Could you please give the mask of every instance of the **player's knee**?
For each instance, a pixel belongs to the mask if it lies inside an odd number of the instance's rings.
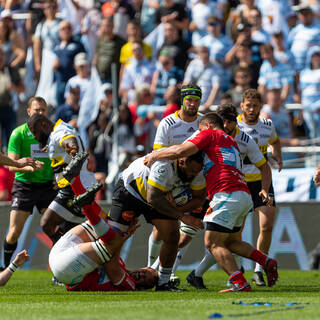
[[[183,248],[184,247],[192,240],[192,237],[188,235],[182,234],[180,235],[179,244],[179,248]],[[180,231],[181,233],[181,230]]]
[[[51,221],[45,219],[40,221],[40,225],[44,233],[46,234],[50,237],[51,236],[55,233],[56,229],[56,225],[49,222]]]

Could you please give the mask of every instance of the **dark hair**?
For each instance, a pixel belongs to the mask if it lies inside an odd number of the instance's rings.
[[[207,113],[201,118],[200,123],[206,123],[206,122],[213,126],[215,128],[223,130],[223,126],[224,127],[222,118],[215,112],[210,112],[208,113]]]
[[[45,99],[39,96],[34,96],[36,97],[32,97],[28,100],[27,107],[28,108],[30,108],[32,103],[35,101],[46,106],[47,108],[47,104],[45,100]]]
[[[216,113],[224,120],[226,119],[232,121],[237,122],[237,119],[238,113],[235,106],[233,104],[229,103],[227,104],[223,104],[218,106]]]
[[[274,52],[274,50],[273,46],[269,43],[266,43],[260,46],[260,51],[270,51]]]
[[[33,131],[40,123],[44,122],[51,123],[51,122],[46,116],[37,113],[33,115],[28,119],[27,124],[29,128],[30,131]]]
[[[251,71],[249,67],[247,67],[237,66],[234,70],[234,75],[239,72],[243,72],[251,75]]]
[[[129,20],[128,24],[132,24],[132,25],[136,26],[136,27],[141,29],[141,26],[138,20],[136,19],[132,19],[130,20]]]
[[[198,151],[198,152],[194,154],[189,156],[190,157],[187,157],[186,161],[191,162],[189,161],[194,161],[198,163],[203,164],[204,159],[203,157],[203,153],[202,151]]]
[[[246,99],[258,99],[260,103],[262,102],[262,98],[260,93],[256,90],[258,89],[248,89],[244,91],[243,96],[243,102]]]
[[[232,100],[232,97],[230,93],[224,92],[226,93],[222,93],[224,94],[222,95],[220,100],[224,99],[228,99]]]

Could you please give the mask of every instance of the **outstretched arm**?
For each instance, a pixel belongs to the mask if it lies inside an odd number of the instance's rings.
[[[0,274],[0,286],[4,286],[8,281],[11,277],[14,272],[16,271],[17,267],[22,266],[25,262],[29,260],[29,256],[26,250],[22,250],[24,251],[19,252],[16,256],[12,263],[10,264],[8,268],[7,268],[1,273]]]
[[[27,158],[23,158],[16,160],[11,159],[0,152],[0,165],[4,165],[9,166],[20,168],[27,166],[32,166],[30,167],[36,168],[38,164],[36,164],[36,162],[33,158],[29,157]]]
[[[156,161],[159,160],[172,160],[180,158],[187,157],[194,154],[198,152],[199,150],[196,145],[191,142],[188,141],[180,145],[174,145],[167,148],[163,148],[158,150],[155,150],[150,154],[145,157],[144,164],[149,167]]]

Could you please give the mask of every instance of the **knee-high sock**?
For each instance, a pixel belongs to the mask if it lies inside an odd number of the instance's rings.
[[[155,240],[153,236],[153,232],[150,233],[148,244],[148,266],[151,267],[159,256],[161,247],[162,241]]]
[[[258,264],[263,268],[265,268],[267,257],[268,259],[267,255],[266,255],[260,251],[256,250],[253,250],[249,258]]]
[[[214,257],[208,249],[206,249],[206,251],[205,255],[202,260],[198,266],[195,270],[195,276],[200,277],[202,277],[205,272],[210,269],[210,267],[214,265],[216,262],[215,258]]]
[[[179,250],[177,254],[177,255],[174,265],[172,269],[172,273],[173,275],[180,264],[182,259],[182,258],[189,247],[191,243],[190,241],[186,246],[180,249]]]
[[[72,184],[71,183],[71,187],[75,195],[77,196],[86,192],[86,190],[82,184],[81,180],[80,179],[80,175],[78,175],[74,180]],[[92,210],[98,214],[100,213],[101,209],[101,208],[97,203],[95,200],[92,204],[91,204],[87,206],[92,206]]]
[[[173,268],[163,268],[161,265],[159,268],[159,278],[158,283],[159,287],[161,285],[169,282],[172,269]]]
[[[17,242],[12,244],[9,244],[5,239],[4,244],[4,266],[7,267],[9,266],[12,256],[15,251],[17,247]]]

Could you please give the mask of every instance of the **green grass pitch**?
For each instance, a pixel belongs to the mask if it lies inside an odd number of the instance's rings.
[[[218,294],[219,290],[225,288],[227,277],[221,270],[207,272],[203,278],[209,290],[198,291],[187,285],[186,280],[187,271],[178,271],[177,275],[181,277],[181,287],[188,291],[176,293],[147,291],[143,292],[67,292],[65,288],[51,285],[51,273],[47,271],[20,271],[16,272],[6,286],[0,288],[0,319],[16,320],[21,319],[42,319],[46,320],[75,319],[99,319],[116,320],[175,319],[188,320],[209,319],[211,315],[217,313],[222,315],[222,319],[286,319],[295,320],[320,319],[320,273],[316,271],[295,271],[279,270],[280,279],[274,288],[258,288],[253,285],[253,292],[247,293],[230,293]],[[270,303],[270,306],[259,305],[255,306],[251,304],[256,303]],[[252,272],[248,271],[244,275],[251,280]],[[239,305],[240,300],[248,305]],[[287,303],[295,303],[288,306]]]

